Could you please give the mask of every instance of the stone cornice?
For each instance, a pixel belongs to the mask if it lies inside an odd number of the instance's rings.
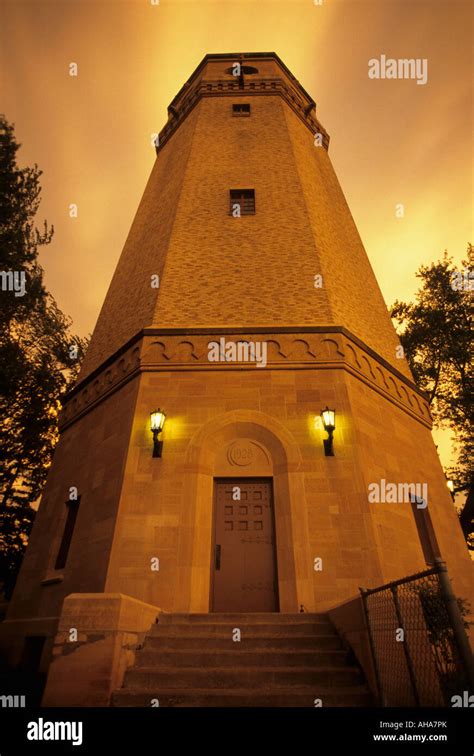
[[[251,329],[225,328],[166,329],[148,328],[139,334],[96,371],[75,387],[66,397],[60,419],[60,430],[65,428],[142,372],[177,371],[231,371],[342,369],[347,371],[430,429],[431,421],[427,400],[412,382],[379,357],[343,328],[278,328],[264,327]],[[208,362],[208,341],[218,341],[221,336],[227,336],[226,341],[262,341],[257,336],[267,334],[267,368],[259,368],[253,363]]]
[[[108,358],[97,368],[83,378],[79,375],[78,381],[65,396],[65,401],[67,401],[108,367],[112,364],[131,347],[146,336],[177,335],[207,335],[211,336],[228,334],[247,335],[250,339],[250,334],[270,334],[341,333],[356,344],[402,381],[412,390],[419,394],[422,399],[427,399],[426,394],[417,387],[415,383],[395,368],[355,335],[344,327],[335,325],[313,326],[290,325],[286,326],[275,325],[246,327],[242,326],[231,325],[223,326],[171,327],[156,327],[150,326],[137,333],[118,350]]]
[[[277,63],[284,73],[292,83],[315,108],[315,104],[311,97],[287,66],[275,52],[246,52],[242,53],[234,52],[232,53],[210,53],[206,54],[194,71],[172,100],[170,107],[175,106],[183,94],[197,78],[208,62],[213,61],[228,61],[230,65],[237,61],[244,64],[251,61],[270,60]]]
[[[156,149],[157,155],[168,140],[202,97],[223,96],[233,97],[243,94],[247,97],[258,96],[281,96],[312,133],[322,133],[322,145],[327,151],[329,144],[329,136],[316,117],[311,114],[315,106],[313,101],[306,101],[293,90],[283,79],[266,77],[265,78],[252,76],[251,80],[246,77],[242,85],[237,78],[211,81],[201,80],[189,86],[189,90],[177,106],[170,105],[170,118],[163,128],[159,133]]]

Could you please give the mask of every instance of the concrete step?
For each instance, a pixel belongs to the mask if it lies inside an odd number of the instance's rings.
[[[227,668],[211,667],[206,668],[182,667],[134,667],[127,671],[124,680],[124,687],[130,690],[157,690],[161,688],[177,688],[181,689],[210,688],[252,688],[304,686],[348,686],[361,684],[362,680],[358,669],[350,667],[312,667],[265,667],[249,668],[231,667]]]
[[[223,650],[208,650],[204,651],[199,649],[185,650],[150,649],[148,645],[136,655],[135,670],[145,667],[151,668],[174,667],[235,667],[244,668],[259,667],[318,667],[345,666],[348,654],[342,650],[270,650],[248,651],[244,645],[243,649],[239,644],[233,644],[234,648]]]
[[[318,622],[306,623],[286,623],[282,625],[273,623],[246,624],[242,621],[238,622],[229,621],[217,624],[184,622],[174,622],[167,624],[158,623],[153,625],[149,635],[157,637],[216,637],[232,636],[233,630],[237,627],[241,632],[241,638],[252,638],[263,637],[274,638],[289,636],[294,637],[312,635],[337,635],[331,623]]]
[[[112,706],[151,707],[153,699],[158,699],[160,706],[185,707],[315,707],[315,699],[322,699],[322,706],[371,706],[373,702],[358,668],[349,664],[340,639],[326,614],[230,613],[208,614],[162,614],[145,638],[143,647],[137,651],[134,666],[126,672],[122,689],[113,693]],[[241,631],[240,642],[234,641],[234,628]]]
[[[147,635],[143,650],[158,651],[169,651],[194,650],[198,653],[205,651],[213,651],[234,649],[237,645],[242,650],[259,652],[264,651],[283,652],[287,650],[304,650],[308,651],[327,650],[340,650],[342,646],[341,640],[336,634],[318,635],[311,634],[298,636],[265,637],[265,636],[250,638],[246,633],[239,643],[232,641],[232,635],[227,632],[222,632],[218,635],[197,636],[192,634],[183,637],[179,635],[168,635],[162,627],[162,633],[155,635]]]
[[[133,691],[122,689],[114,693],[111,705],[117,707],[150,707],[153,699],[158,699],[160,707],[305,707],[314,708],[316,699],[321,699],[322,707],[365,707],[374,705],[373,699],[364,686],[358,686],[330,688],[318,687],[300,687],[289,689],[279,688],[268,691],[249,689],[232,690],[228,689],[211,690],[207,689],[195,689],[187,691],[163,688],[152,692],[148,690],[137,690]]]
[[[327,613],[221,613],[163,613],[159,615],[158,624],[192,623],[209,625],[244,623],[245,625],[266,624],[284,625],[287,624],[311,624],[317,622],[331,623]]]

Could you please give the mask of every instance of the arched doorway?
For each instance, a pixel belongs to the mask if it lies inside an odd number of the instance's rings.
[[[204,424],[195,435],[189,445],[183,472],[183,487],[179,553],[179,582],[174,611],[208,612],[213,610],[213,579],[216,557],[215,542],[216,488],[218,482],[253,481],[261,487],[265,481],[270,484],[273,505],[276,594],[278,598],[273,611],[296,612],[303,603],[308,611],[314,607],[314,600],[305,495],[300,451],[290,432],[274,418],[253,410],[237,410],[219,416]],[[252,529],[259,513],[257,509],[252,520]],[[247,528],[251,521],[247,517]]]

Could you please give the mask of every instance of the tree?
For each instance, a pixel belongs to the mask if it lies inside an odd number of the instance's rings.
[[[39,249],[51,242],[55,230],[44,221],[42,230],[35,228],[34,221],[40,202],[40,170],[36,167],[18,168],[16,154],[20,146],[15,140],[13,126],[0,114],[0,274],[1,278],[0,341],[0,410],[2,418],[0,433],[0,586],[7,597],[11,595],[32,526],[35,512],[33,506],[40,496],[58,437],[58,418],[62,397],[76,379],[82,357],[88,342],[70,333],[71,321],[61,312],[51,294],[46,291],[43,281],[43,270],[38,260]]]
[[[474,493],[473,488],[473,377],[471,365],[472,343],[471,316],[473,283],[472,270],[473,246],[468,244],[467,259],[462,261],[462,269],[456,268],[451,257],[445,252],[442,259],[428,266],[421,266],[416,274],[422,281],[422,288],[417,291],[415,303],[395,302],[391,309],[391,315],[401,329],[399,336],[415,380],[420,388],[427,393],[434,424],[442,429],[448,427],[453,431],[456,443],[457,464],[448,471],[454,482],[455,492],[467,492],[467,497],[459,519],[469,547],[474,549],[473,536]]]

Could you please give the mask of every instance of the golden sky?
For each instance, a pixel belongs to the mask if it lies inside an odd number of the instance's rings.
[[[361,0],[283,0],[142,0],[2,0],[0,15],[1,109],[16,126],[20,165],[38,163],[42,171],[43,197],[38,220],[45,218],[56,227],[53,242],[41,255],[47,285],[63,310],[73,318],[76,333],[91,332],[155,158],[150,136],[165,124],[167,105],[207,52],[275,51],[317,103],[317,116],[331,136],[329,152],[387,303],[412,297],[417,287],[415,269],[438,258],[445,250],[461,261],[472,235],[472,106],[471,69],[472,3],[455,0]],[[411,80],[374,80],[368,78],[368,61],[383,54],[390,58],[427,58],[428,82],[422,86]],[[78,63],[78,77],[69,76],[69,63]],[[69,205],[78,205],[78,218],[69,218]],[[404,204],[404,218],[396,218],[395,205]],[[443,438],[439,447],[447,461],[447,440]]]

